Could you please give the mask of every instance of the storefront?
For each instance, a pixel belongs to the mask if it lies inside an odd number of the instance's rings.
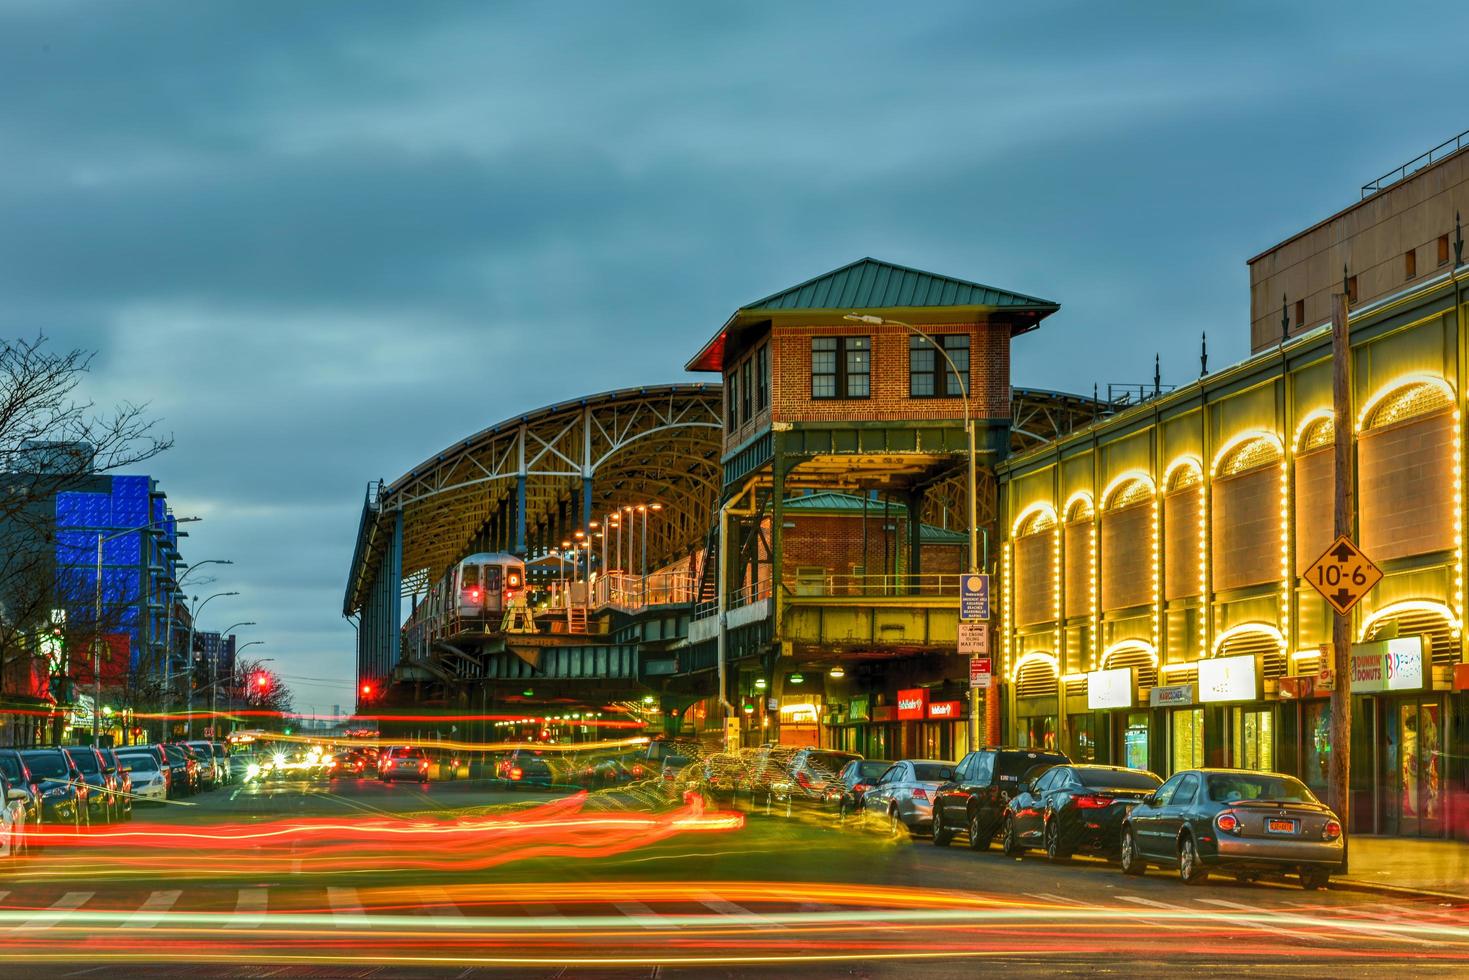
[[[1149,703],[1154,723],[1145,735],[1149,743],[1147,747],[1152,769],[1160,775],[1167,776],[1178,770],[1198,767],[1204,764],[1203,708],[1196,703],[1196,685],[1189,683],[1153,687],[1149,693]],[[1152,744],[1151,734],[1156,731],[1158,735],[1157,745]]]
[[[1071,717],[1071,757],[1079,761],[1087,759],[1086,752],[1093,752],[1092,758],[1103,759],[1110,764],[1142,769],[1149,769],[1150,721],[1148,712],[1138,707],[1137,669],[1132,666],[1091,672],[1087,676],[1087,704],[1090,714]]]
[[[919,729],[918,754],[922,758],[957,761],[968,750],[968,717],[964,702],[956,700],[929,701],[925,720]]]

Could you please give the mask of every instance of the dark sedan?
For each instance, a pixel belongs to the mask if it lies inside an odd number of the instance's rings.
[[[90,823],[112,823],[118,819],[118,785],[115,775],[109,775],[105,764],[98,750],[90,746],[67,746],[63,750],[88,787],[87,801]]]
[[[43,833],[44,819],[42,798],[43,792],[39,778],[31,772],[19,752],[13,749],[0,749],[0,774],[6,778],[12,788],[25,791],[27,795],[26,807],[26,828],[33,841]]]
[[[90,822],[87,804],[88,789],[79,772],[60,748],[21,750],[20,755],[41,789],[44,824],[53,827],[71,826],[75,829]]]
[[[1127,815],[1122,829],[1121,858],[1124,873],[1142,875],[1150,863],[1176,867],[1184,883],[1195,884],[1205,881],[1212,869],[1228,869],[1241,879],[1294,873],[1308,891],[1327,885],[1331,874],[1341,869],[1346,853],[1345,833],[1340,820],[1299,781],[1289,775],[1238,770],[1204,769],[1178,772]]]
[[[1043,848],[1052,861],[1061,861],[1078,851],[1111,855],[1119,851],[1122,823],[1130,807],[1156,791],[1163,781],[1151,772],[1118,767],[1095,765],[1054,765],[1023,783],[1007,803],[1001,831],[1002,849],[1010,856],[1031,848]]]
[[[848,817],[862,814],[862,794],[873,785],[893,763],[886,760],[874,760],[854,759],[846,764],[837,776],[841,794],[837,806],[839,820],[845,821]]]

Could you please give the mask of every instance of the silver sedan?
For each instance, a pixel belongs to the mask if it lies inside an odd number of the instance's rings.
[[[933,800],[938,787],[954,779],[954,762],[938,760],[901,760],[889,767],[875,783],[864,792],[862,805],[865,818],[882,820],[889,833],[895,836],[901,833],[931,834],[933,823]]]

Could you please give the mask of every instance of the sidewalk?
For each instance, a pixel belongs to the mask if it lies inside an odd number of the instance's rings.
[[[1349,840],[1349,874],[1333,877],[1333,887],[1389,892],[1397,891],[1427,893],[1469,901],[1469,842],[1357,835]]]

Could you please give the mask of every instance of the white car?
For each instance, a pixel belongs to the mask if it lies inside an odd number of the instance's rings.
[[[167,798],[167,780],[156,755],[149,751],[124,751],[116,752],[121,765],[127,768],[131,774],[134,802],[149,802],[164,803]]]
[[[0,806],[0,857],[17,857],[29,850],[26,829],[26,804],[28,796],[25,790],[12,787],[8,780],[0,773],[0,799],[4,799]]]

